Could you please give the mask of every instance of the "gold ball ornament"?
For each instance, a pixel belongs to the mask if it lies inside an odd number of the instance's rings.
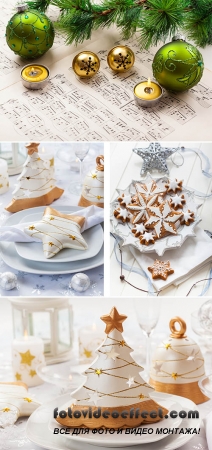
[[[118,72],[125,72],[129,70],[134,64],[135,60],[135,56],[133,52],[129,47],[125,46],[116,46],[109,51],[107,58],[107,62],[111,70]]]
[[[98,57],[95,53],[88,51],[84,51],[82,52],[81,52],[75,56],[72,63],[72,67],[76,75],[82,78],[90,78],[94,76],[99,71],[100,65],[100,61]]]

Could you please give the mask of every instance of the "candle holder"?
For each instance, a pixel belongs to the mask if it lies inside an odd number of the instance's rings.
[[[163,95],[163,90],[161,86],[157,83],[149,80],[148,81],[144,81],[137,84],[134,88],[134,97],[138,105],[144,107],[152,107],[158,104],[161,99]]]
[[[43,340],[44,344],[44,354],[47,363],[54,358],[55,362],[61,362],[66,361],[70,358],[73,342],[73,315],[72,308],[67,298],[52,298],[50,306],[48,298],[11,298],[10,299],[12,307],[14,338],[17,339],[24,335],[25,330],[29,337],[34,336]]]
[[[22,68],[21,73],[22,83],[26,88],[34,90],[41,89],[45,87],[48,83],[50,75],[50,71],[49,70],[46,66],[42,65],[36,65],[28,64]]]

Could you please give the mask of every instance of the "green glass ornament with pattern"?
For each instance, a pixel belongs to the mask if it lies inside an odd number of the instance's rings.
[[[33,10],[29,10],[26,6],[26,9],[16,13],[9,21],[6,28],[6,41],[11,50],[16,54],[25,59],[34,59],[40,57],[52,47],[54,40],[54,28],[52,23],[44,13]]]
[[[158,50],[153,60],[152,69],[153,67],[153,74],[158,83],[163,87],[168,90],[180,92],[190,89],[199,82],[203,74],[204,66],[203,57],[197,48],[183,40],[183,38],[173,38],[172,42],[166,44]]]

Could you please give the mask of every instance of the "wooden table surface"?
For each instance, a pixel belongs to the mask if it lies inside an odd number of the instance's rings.
[[[120,143],[110,143],[110,193],[111,201],[117,197],[116,188],[124,189],[130,184],[131,180],[140,178],[140,171],[142,164],[142,159],[131,151],[133,147],[148,147],[149,144],[144,142],[124,142]],[[205,194],[210,194],[212,190],[212,178],[207,177],[202,174],[200,160],[196,154],[191,152],[184,153],[184,164],[180,167],[176,167],[168,157],[168,165],[170,173],[170,177],[184,180],[184,184]],[[110,273],[110,292],[112,296],[145,296],[146,294],[132,287],[126,283],[120,281],[120,266],[116,259],[114,251],[114,238],[111,236]],[[212,257],[209,263],[188,279],[177,287],[172,285],[163,290],[163,295],[177,297],[186,295],[193,284],[197,281],[208,277],[212,266]],[[140,268],[129,250],[125,247],[123,253],[123,261],[130,267],[129,271],[123,270],[126,280],[134,285],[143,289],[147,289],[147,280],[142,276],[132,272],[132,268]],[[199,213],[202,219],[199,226],[203,229],[212,230],[212,197],[205,200],[196,199],[203,204],[199,209]],[[179,144],[192,149],[201,149],[210,161],[212,167],[212,143],[206,143],[189,142],[185,143],[175,143],[176,148]],[[190,296],[197,296],[201,294],[206,282],[202,282],[192,289]],[[208,296],[212,294],[212,280],[210,287],[206,294]],[[181,158],[175,155],[174,159],[179,163]],[[173,143],[166,143],[165,146],[173,147]],[[161,175],[155,172],[156,177]]]

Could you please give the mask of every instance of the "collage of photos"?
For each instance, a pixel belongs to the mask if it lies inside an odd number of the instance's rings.
[[[0,450],[98,450],[123,448],[127,450],[212,450],[212,115],[211,0],[70,0],[9,0],[1,5],[0,34]]]

